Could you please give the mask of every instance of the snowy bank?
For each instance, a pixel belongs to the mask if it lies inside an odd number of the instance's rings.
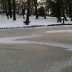
[[[14,19],[7,19],[6,16],[2,15],[0,17],[0,28],[5,28],[18,27],[25,27],[36,26],[40,26],[45,25],[43,26],[54,25],[60,24],[62,23],[57,23],[57,19],[54,17],[47,17],[47,19],[42,18],[44,17],[39,17],[39,19],[35,19],[35,17],[33,16],[30,17],[30,24],[29,25],[25,25],[23,22],[26,20],[21,17],[23,16],[17,16],[17,20],[15,21],[12,20]],[[68,17],[68,21],[65,21],[65,24],[72,24],[72,23]]]

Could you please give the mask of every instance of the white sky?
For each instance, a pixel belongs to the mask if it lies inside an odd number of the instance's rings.
[[[37,0],[40,1],[42,0]]]
[[[41,0],[38,0],[39,3]]]

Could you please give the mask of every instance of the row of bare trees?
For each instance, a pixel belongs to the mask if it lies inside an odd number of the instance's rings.
[[[72,0],[46,0],[46,4],[48,5],[46,5],[48,10],[51,9],[51,16],[53,16],[57,17],[58,20],[61,20],[61,17],[63,17],[63,20],[68,21],[67,18],[67,16],[69,16],[71,21],[72,21]],[[35,11],[36,19],[38,19],[38,13],[37,4],[37,0],[34,0]],[[28,5],[30,4],[31,0],[28,0],[30,1],[26,0],[28,1]],[[28,23],[29,23],[29,19],[25,21],[27,22]],[[28,9],[30,10],[29,7]],[[28,12],[30,12],[29,10]]]
[[[50,8],[51,10],[51,16],[53,16],[57,17],[59,20],[62,15],[65,19],[66,20],[67,20],[65,14],[68,15],[71,19],[72,21],[72,0],[46,0],[46,10],[47,12]],[[13,20],[16,20],[16,9],[17,11],[16,6],[16,1],[14,0],[2,0],[0,1],[2,4],[4,12],[5,10],[6,15],[10,17],[11,18],[13,18]],[[30,21],[29,20],[31,9],[31,5],[35,6],[34,7],[35,15],[36,15],[36,19],[38,19],[38,10],[37,6],[38,6],[37,0],[27,0],[27,2],[23,3],[22,2],[22,7],[25,6],[26,5],[26,11],[27,9],[26,17],[26,21],[23,23],[26,23],[28,25]],[[32,3],[34,4],[31,4]],[[23,9],[24,8],[22,8],[22,9]],[[25,5],[24,5],[24,4],[25,4]]]
[[[8,0],[8,12],[11,19],[12,17],[12,8],[13,8],[13,20],[16,20],[16,16],[15,11],[16,13],[16,7],[15,0],[12,1],[12,5],[11,2],[11,0]],[[13,7],[12,7],[12,6],[13,6]]]
[[[72,21],[72,0],[47,0],[48,5],[47,3],[48,7],[48,10],[50,7],[52,12],[51,15],[57,17],[59,19],[61,19],[61,17],[64,17],[64,20],[67,21],[68,21],[66,17],[67,16],[69,16],[71,21]]]
[[[15,0],[2,0],[0,1],[2,4],[4,14],[5,12],[7,16],[8,19],[9,17],[12,18],[13,16],[13,20],[16,20],[16,14],[15,16],[16,8]],[[12,11],[13,9],[13,13]]]
[[[3,9],[3,10],[6,14],[8,19],[11,18],[13,18],[13,20],[16,20],[16,1],[14,0],[1,0],[0,2],[2,3]],[[27,0],[26,5],[27,12],[26,19],[25,23],[28,24],[29,24],[30,20],[29,22],[30,10],[30,8],[32,0]],[[33,3],[35,4],[32,4],[36,7],[35,8],[36,19],[38,19],[38,15],[37,6],[37,0],[34,0]],[[24,6],[25,6],[25,5],[24,4]],[[22,7],[23,7],[23,6],[22,5]]]

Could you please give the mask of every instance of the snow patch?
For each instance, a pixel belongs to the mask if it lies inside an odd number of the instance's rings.
[[[13,19],[7,19],[6,16],[2,15],[0,15],[0,28],[4,28],[8,27],[6,28],[17,27],[25,27],[30,26],[43,25],[45,26],[55,24],[59,24],[61,23],[57,23],[57,19],[54,17],[47,17],[47,19],[45,19],[42,17],[38,18],[40,19],[35,19],[35,17],[33,16],[30,17],[30,24],[29,25],[25,25],[24,22],[26,20],[21,17],[23,16],[18,16],[17,14],[17,18],[16,21],[13,21]],[[70,21],[65,21],[65,24],[72,24],[72,23],[69,19],[69,18],[67,19]]]

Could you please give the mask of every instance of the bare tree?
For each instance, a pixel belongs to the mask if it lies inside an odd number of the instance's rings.
[[[16,7],[15,0],[13,0],[13,20],[16,20]]]
[[[11,7],[11,2],[12,1],[8,0],[8,10],[10,17],[11,18],[12,18],[12,14]]]
[[[35,9],[36,19],[38,19],[38,15],[37,4],[37,0],[34,0]]]
[[[26,25],[30,25],[29,24],[30,20],[29,22],[30,12],[30,4],[31,0],[27,0],[27,10],[26,21],[24,22]]]
[[[69,1],[69,15],[71,19],[72,22],[72,1],[70,0]]]

